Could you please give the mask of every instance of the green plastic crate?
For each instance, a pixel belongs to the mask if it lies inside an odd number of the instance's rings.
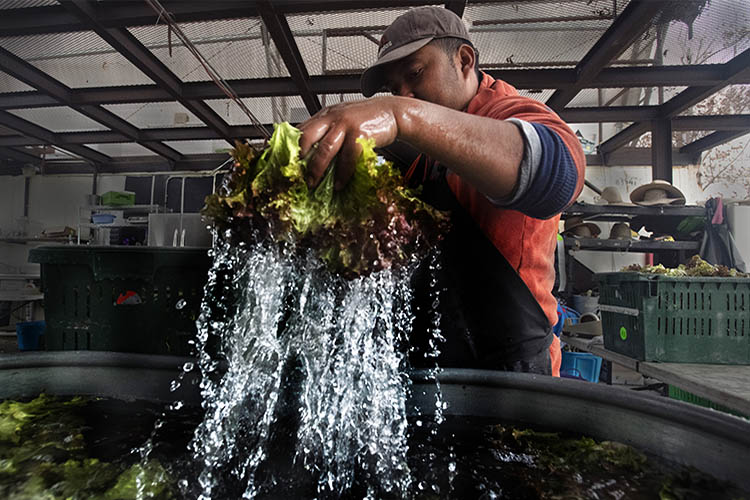
[[[33,248],[29,253],[29,261],[41,263],[41,276],[47,325],[45,336],[46,350],[95,350],[157,354],[190,355],[188,340],[194,338],[196,331],[195,325],[210,264],[207,249],[180,248],[63,246]],[[128,297],[124,304],[118,304],[118,298]]]
[[[135,204],[135,192],[125,191],[110,191],[101,195],[101,204],[107,206],[131,206]]]
[[[672,385],[669,385],[668,394],[670,398],[690,403],[704,407],[713,409],[745,418],[748,418],[748,416],[723,405],[715,403],[708,399],[701,397]]]
[[[599,307],[601,312],[604,343],[606,349],[643,361],[684,362],[730,364],[750,364],[750,278],[688,277],[671,277],[630,272],[596,274],[600,289]]]

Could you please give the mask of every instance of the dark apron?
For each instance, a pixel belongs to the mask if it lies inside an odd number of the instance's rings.
[[[458,201],[447,183],[445,167],[432,165],[428,158],[416,160],[424,165],[423,169],[410,168],[412,182],[416,172],[423,182],[421,198],[438,209],[451,211],[452,227],[440,244],[438,270],[427,258],[419,267],[413,276],[415,321],[410,360],[413,366],[434,366],[435,358],[430,356],[431,323],[435,317],[435,287],[439,290],[440,331],[446,340],[438,346],[440,353],[436,360],[441,367],[456,367],[530,372],[547,374],[551,372],[549,350],[553,334],[548,319],[540,305],[516,271],[488,238]],[[508,237],[517,237],[510,232]]]

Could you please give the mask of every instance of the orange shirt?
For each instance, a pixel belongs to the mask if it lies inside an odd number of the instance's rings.
[[[475,188],[453,173],[447,175],[448,184],[459,202],[475,220],[484,233],[518,273],[540,305],[548,318],[551,326],[557,323],[557,302],[552,293],[555,278],[554,257],[557,241],[559,215],[543,220],[534,218],[517,211],[497,207]],[[513,118],[543,125],[556,133],[566,146],[577,168],[578,176],[575,193],[570,202],[575,200],[583,188],[585,172],[585,156],[577,138],[570,128],[546,105],[536,100],[520,96],[513,86],[485,74],[476,95],[470,102],[466,111],[471,114],[503,120]],[[556,373],[559,373],[559,340],[555,339],[551,347],[553,354],[553,369],[557,361]]]

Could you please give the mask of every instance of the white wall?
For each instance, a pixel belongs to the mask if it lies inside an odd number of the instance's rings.
[[[44,229],[56,227],[68,226],[76,229],[78,222],[78,207],[85,204],[85,196],[93,191],[93,175],[58,175],[56,176],[34,176],[30,178],[28,221],[26,225],[28,232],[26,236],[31,237],[38,236]],[[21,176],[0,176],[0,238],[6,237],[23,236],[18,234],[22,227],[24,191],[25,178]],[[38,265],[27,263],[28,251],[36,243],[20,244],[0,241],[0,273],[27,273],[38,272]],[[125,185],[125,177],[120,175],[101,175],[98,179],[98,193],[114,190],[123,190]]]

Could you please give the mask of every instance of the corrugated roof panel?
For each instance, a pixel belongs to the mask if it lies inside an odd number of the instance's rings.
[[[0,10],[26,8],[39,7],[59,5],[57,4],[59,3],[55,0],[3,0],[0,4]]]
[[[104,86],[150,84],[154,83],[123,56],[115,50],[93,31],[76,32],[7,37],[0,38],[0,45],[22,59],[66,85],[73,88]]]
[[[71,108],[66,106],[60,106],[56,107],[49,107],[26,109],[21,109],[9,110],[9,112],[39,126],[55,132],[68,132],[109,130],[107,127],[93,120]]]
[[[271,76],[288,76],[285,66],[276,52],[273,42],[268,37],[265,44],[262,35],[260,18],[245,18],[228,20],[187,23],[181,23],[180,27],[193,45],[218,73],[224,79],[264,78]],[[199,61],[181,42],[173,32],[170,43],[169,30],[165,24],[129,28],[130,32],[142,43],[182,81],[206,81],[211,79]],[[268,55],[272,56],[270,61]]]
[[[181,104],[177,102],[155,102],[151,103],[134,103],[107,105],[103,105],[103,107],[137,127],[146,129],[151,128],[180,127],[193,127],[204,126],[203,122]]]
[[[0,92],[11,92],[32,91],[36,89],[18,80],[4,72],[0,71]]]
[[[157,157],[158,155],[154,152],[136,143],[110,143],[108,144],[86,144],[86,146],[99,152],[114,158],[128,156],[152,156]]]
[[[245,98],[241,100],[259,121],[264,124],[287,121],[293,124],[297,124],[305,120],[310,116],[300,96],[283,96],[273,98],[269,97],[251,98]],[[251,125],[251,121],[244,113],[237,104],[228,99],[205,101],[211,108],[230,125]]]
[[[645,34],[623,53],[611,66],[620,66],[625,59],[652,59],[659,65],[721,64],[726,62],[750,47],[750,3],[746,0],[701,0],[690,2],[683,2],[684,8],[667,10],[662,16],[656,18]]]

